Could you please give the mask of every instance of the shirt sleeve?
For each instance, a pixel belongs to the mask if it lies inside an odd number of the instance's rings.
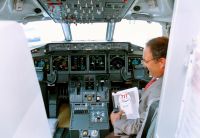
[[[115,122],[113,128],[114,126],[114,131],[115,135],[130,135],[137,134],[139,131],[141,127],[144,120],[145,114],[146,113],[142,113],[140,117],[141,118],[135,119],[122,119],[118,120]]]

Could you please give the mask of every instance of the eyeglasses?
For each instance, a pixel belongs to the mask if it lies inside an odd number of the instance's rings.
[[[146,64],[150,62],[151,61],[155,60],[155,58],[148,60],[142,59],[141,62]]]

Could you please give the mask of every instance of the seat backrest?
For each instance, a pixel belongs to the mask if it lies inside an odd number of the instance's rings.
[[[0,133],[2,138],[52,138],[50,131],[45,111],[41,93],[34,66],[30,50],[28,47],[28,43],[22,28],[19,23],[8,21],[0,21],[0,48],[1,46],[0,55],[0,65],[1,63],[0,72],[0,107],[1,111],[0,124]]]
[[[158,101],[154,101],[153,104],[152,102],[149,108],[147,116],[144,127],[141,137],[142,138],[146,138],[148,133],[148,131],[154,119],[157,114],[157,110],[159,105],[159,100],[156,100]]]
[[[148,132],[146,138],[154,138],[155,130],[157,120],[158,112],[158,107],[155,112],[151,121],[151,124],[148,130]]]

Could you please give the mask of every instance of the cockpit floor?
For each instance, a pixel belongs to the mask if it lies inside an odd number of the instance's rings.
[[[64,103],[60,106],[59,111],[58,120],[59,124],[58,122],[58,128],[69,128],[70,124],[70,106],[68,104]]]

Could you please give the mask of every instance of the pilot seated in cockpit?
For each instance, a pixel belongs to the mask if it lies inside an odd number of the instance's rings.
[[[128,137],[132,135],[138,136],[136,137],[139,138],[141,137],[142,129],[142,125],[145,119],[146,114],[151,102],[156,99],[160,98],[161,91],[164,72],[165,67],[166,59],[168,44],[168,38],[164,37],[157,37],[148,41],[145,48],[143,52],[143,65],[148,69],[151,76],[153,77],[151,81],[147,84],[142,93],[139,105],[139,110],[140,118],[136,119],[126,119],[126,117],[122,116],[124,111],[120,111],[116,113],[112,112],[110,116],[110,119],[114,129],[114,132],[107,136],[107,138],[122,137]]]

